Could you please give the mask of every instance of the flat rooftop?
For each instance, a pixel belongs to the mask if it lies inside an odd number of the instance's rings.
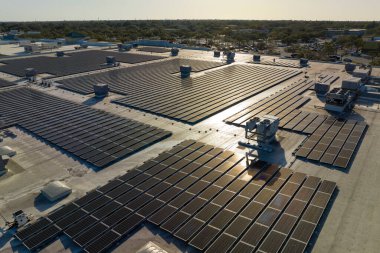
[[[259,112],[254,106],[263,101],[269,102],[287,91],[301,80],[319,81],[321,75],[339,77],[331,84],[331,88],[340,86],[342,81],[350,77],[344,70],[344,65],[310,62],[308,68],[299,68],[296,61],[279,60],[273,67],[273,57],[262,56],[263,65],[252,64],[252,55],[237,54],[235,63],[227,65],[222,58],[215,59],[212,52],[181,50],[177,58],[216,64],[210,68],[201,68],[198,73],[193,72],[190,78],[201,79],[219,72],[216,78],[222,87],[227,87],[224,82],[233,76],[228,70],[234,68],[240,74],[233,77],[242,80],[231,86],[237,93],[236,102],[224,106],[222,101],[221,108],[192,124],[155,112],[155,102],[164,93],[149,86],[149,80],[119,92],[113,89],[104,99],[97,99],[92,92],[79,94],[75,89],[84,85],[74,80],[91,80],[86,87],[100,76],[112,77],[111,73],[134,73],[133,68],[140,68],[140,75],[159,68],[150,68],[149,65],[171,61],[170,52],[149,49],[140,51],[134,49],[128,53],[159,57],[154,61],[129,64],[81,73],[71,73],[59,77],[49,76],[51,87],[28,83],[19,76],[0,72],[0,78],[9,82],[16,82],[16,86],[0,87],[0,95],[18,90],[30,90],[34,93],[74,103],[86,108],[124,120],[128,119],[170,133],[170,136],[153,143],[100,169],[88,163],[85,154],[76,155],[59,143],[55,144],[34,127],[43,117],[44,113],[55,116],[44,123],[57,133],[68,130],[61,125],[67,122],[52,125],[60,116],[51,112],[34,110],[35,115],[34,124],[24,121],[24,125],[15,123],[4,129],[0,145],[9,146],[18,152],[15,156],[6,160],[7,173],[0,177],[0,213],[10,221],[14,212],[22,210],[37,220],[50,214],[62,206],[77,201],[91,191],[107,184],[110,180],[134,173],[175,147],[187,140],[211,146],[221,152],[228,152],[244,159],[247,149],[237,143],[245,138],[244,128],[235,124],[227,124],[226,120],[248,108],[252,115]],[[319,252],[377,252],[380,247],[378,236],[380,229],[380,204],[377,200],[380,191],[378,163],[376,158],[380,153],[380,131],[379,100],[360,98],[351,113],[340,116],[344,121],[353,120],[366,123],[367,127],[354,152],[350,163],[346,169],[306,159],[298,159],[294,154],[305,142],[310,134],[293,130],[294,126],[281,127],[277,134],[277,141],[272,153],[261,152],[257,154],[261,161],[280,169],[287,169],[291,173],[302,173],[309,176],[336,183],[336,188],[311,238],[310,242],[306,244],[291,235],[285,241],[293,239],[292,243],[306,245],[306,251]],[[201,243],[197,240],[183,241],[174,234],[148,220],[142,223],[108,249],[114,252],[136,252],[151,241],[167,252],[199,252]],[[298,118],[315,120],[318,115],[324,118],[337,116],[324,110],[324,98],[318,97],[310,84],[300,95],[303,102],[289,112],[299,109]],[[40,196],[40,190],[48,183],[56,180],[64,182],[73,192],[67,197],[52,204]],[[78,252],[82,247],[66,235],[58,234],[59,238],[43,245],[41,252]],[[22,242],[14,237],[15,229],[2,233],[0,244],[0,251],[11,252],[29,252]],[[300,74],[282,78],[258,92],[249,89],[239,92],[239,88],[256,80],[267,73],[268,78],[275,78],[284,73],[300,72]],[[211,104],[213,94],[218,92],[217,82],[214,90],[190,104],[182,104],[180,98],[164,99],[168,105],[178,107],[194,106],[206,102]],[[20,112],[7,109],[8,115],[0,110],[0,127],[3,117],[7,120],[18,115],[17,120],[27,119],[22,114],[29,108],[20,108]],[[246,242],[242,235],[233,247],[252,247],[251,242]],[[184,90],[191,89],[192,82],[174,84]],[[233,218],[211,242],[212,246],[233,221]],[[266,68],[268,72],[251,74],[253,68]],[[270,252],[263,239],[259,244],[263,252]],[[289,107],[282,105],[273,109],[279,114]],[[152,101],[146,100],[143,105],[144,94],[154,94]],[[169,73],[170,79],[181,80],[178,73]],[[113,49],[108,51],[101,50],[102,57],[111,52],[118,53]],[[68,83],[74,88],[69,90],[59,86]],[[74,129],[70,129],[67,138],[74,138]],[[9,102],[0,101],[3,111]],[[112,80],[119,80],[120,75],[115,75]],[[246,201],[257,201],[254,196]],[[268,236],[274,225],[269,225]],[[252,182],[254,175],[245,182]],[[114,100],[126,102],[115,104]],[[79,120],[69,124],[75,126]],[[119,89],[128,86],[120,84]],[[284,244],[280,250],[286,251]],[[0,220],[1,227],[6,225]],[[199,89],[206,91],[206,86]],[[134,96],[130,95],[133,87]],[[60,107],[53,104],[54,109]],[[309,114],[317,114],[315,118]],[[203,222],[211,223],[211,219]],[[375,68],[374,73],[380,72]],[[138,77],[140,82],[145,81]]]

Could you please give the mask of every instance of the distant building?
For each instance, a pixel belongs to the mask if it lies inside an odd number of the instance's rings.
[[[361,37],[362,36],[366,33],[366,29],[350,29],[347,31],[348,35],[349,35]]]
[[[368,54],[380,52],[380,40],[378,41],[366,41],[363,46],[362,51],[364,53]]]
[[[360,37],[364,35],[366,31],[366,29],[339,29],[329,28],[326,32],[326,36],[332,38],[333,38],[346,35],[356,36]]]
[[[25,33],[28,35],[38,35],[42,33],[39,31],[29,31]]]
[[[83,34],[75,32],[70,32],[72,33],[68,33],[65,38],[67,44],[75,44],[79,43],[84,40],[87,39],[87,36]]]
[[[265,34],[269,33],[269,30],[267,29],[237,29],[232,31],[235,33],[256,33]]]

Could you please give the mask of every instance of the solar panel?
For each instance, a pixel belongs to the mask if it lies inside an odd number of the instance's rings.
[[[180,59],[177,58],[162,62],[133,67],[114,70],[107,72],[61,80],[62,88],[74,91],[87,90],[86,94],[93,93],[92,86],[95,81],[109,84],[111,91],[125,96],[114,101],[115,103],[145,111],[187,123],[194,124],[224,109],[280,83],[300,73],[299,71],[247,65],[233,65],[207,72],[203,75],[182,79],[173,73],[178,73],[180,65],[187,64],[192,66],[192,71],[196,72],[222,66],[222,62]],[[247,75],[251,81],[246,83]],[[241,73],[245,75],[243,81]]]
[[[68,101],[33,89],[23,88],[0,91],[0,109],[3,115],[13,120],[20,126],[42,138],[54,145],[59,147],[93,165],[99,168],[105,167],[123,158],[151,145],[156,142],[168,137],[172,133],[128,119],[90,108],[84,105]],[[110,139],[116,135],[118,139]]]
[[[298,114],[302,113],[297,109],[309,100],[308,98],[300,96],[302,94],[306,91],[313,85],[314,85],[312,81],[306,81],[302,79],[283,89],[279,92],[267,97],[235,114],[224,120],[226,123],[231,124],[238,126],[244,126],[247,121],[253,118],[258,116],[262,116],[266,114],[270,114],[279,117],[281,122],[280,123],[282,127],[295,118]],[[309,114],[304,112],[302,117],[298,118],[298,121],[302,120],[304,115],[305,117]],[[295,127],[297,122],[295,121],[291,128]]]
[[[123,62],[132,64],[155,60],[163,59],[166,57],[142,54],[122,53],[112,51],[94,50],[90,50],[88,51],[68,53],[65,57],[52,57],[44,56],[30,57],[18,59],[1,60],[6,65],[0,66],[0,72],[4,72],[13,75],[24,77],[26,68],[34,68],[39,74],[46,73],[58,77],[102,69],[111,67],[106,64],[106,56],[114,56],[118,62]]]
[[[258,163],[252,167],[241,166],[242,158],[230,152],[216,149],[204,144],[189,141],[181,143],[169,151],[133,170],[113,180],[58,210],[17,233],[16,237],[30,249],[39,249],[63,232],[86,252],[103,252],[116,245],[118,241],[128,236],[147,221],[157,226],[199,250],[209,252],[246,252],[254,249],[266,252],[292,246],[293,241],[301,240],[304,246],[308,243],[326,208],[337,185],[330,181],[323,181],[319,178],[305,175],[264,163]],[[203,180],[216,169],[220,169],[218,177]],[[181,188],[176,186],[188,178],[194,179],[190,185],[186,184]],[[215,185],[223,176],[228,176],[222,187]],[[182,175],[169,183],[165,182],[172,175]],[[166,177],[159,178],[155,176],[165,171],[169,171]],[[204,167],[213,160],[218,160],[214,167]],[[200,189],[193,192],[192,187]],[[193,165],[189,171],[189,163]]]
[[[325,122],[321,124],[301,147],[296,153],[296,157],[305,158],[315,161],[319,161],[323,163],[343,168],[347,168],[353,156],[355,150],[358,145],[360,140],[364,134],[367,125],[363,122],[358,122],[353,120],[343,121],[339,121],[329,116]]]

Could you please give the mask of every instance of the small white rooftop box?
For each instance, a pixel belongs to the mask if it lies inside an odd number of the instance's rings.
[[[49,201],[53,202],[59,199],[63,198],[67,196],[72,192],[71,188],[70,188],[63,183],[59,181],[53,181],[55,182],[51,182],[44,187],[41,191],[41,194],[49,200]]]

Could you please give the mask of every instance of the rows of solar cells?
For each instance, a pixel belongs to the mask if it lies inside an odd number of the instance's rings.
[[[186,141],[163,153],[139,167],[76,200],[49,214],[30,226],[19,231],[16,236],[29,250],[40,249],[63,233],[70,238],[86,252],[102,252],[113,247],[119,241],[132,233],[146,221],[154,224],[200,251],[211,252],[293,252],[304,252],[336,188],[336,183],[300,173],[294,173],[290,170],[259,161],[249,167],[243,166],[244,159],[231,152],[198,142]]]
[[[112,91],[126,96],[113,102],[142,110],[187,123],[194,124],[228,107],[263,91],[300,73],[300,71],[247,65],[234,65],[212,71],[197,77],[182,79],[176,74],[181,64],[190,64],[194,72],[205,70],[223,65],[221,62],[217,62],[194,60],[175,59],[167,61],[129,68],[120,69],[97,74],[62,80],[62,88],[85,94],[93,93],[92,84],[97,83],[108,83]]]
[[[111,91],[120,94],[127,94],[130,92],[144,92],[165,90],[166,86],[162,85],[159,81],[170,82],[179,78],[172,75],[178,73],[181,65],[192,65],[192,72],[198,72],[221,66],[224,64],[220,62],[195,60],[191,59],[180,59],[176,58],[160,62],[109,71],[107,72],[85,76],[70,78],[59,81],[61,88],[76,92],[85,95],[93,94],[93,83],[105,83],[109,85]],[[151,84],[152,86],[147,89],[144,87]]]
[[[44,73],[50,74],[56,76],[56,77],[103,69],[111,66],[105,65],[107,56],[115,56],[116,61],[133,64],[138,63],[155,60],[163,59],[165,57],[151,55],[124,53],[105,51],[94,50],[92,51],[86,51],[73,53],[69,53],[64,57],[52,57],[46,56],[32,57],[19,59],[3,60],[0,61],[6,65],[0,66],[0,72],[3,72],[21,77],[25,76],[25,68],[34,68],[39,74]]]
[[[16,85],[16,83],[14,83],[1,79],[0,80],[0,90],[1,88],[10,87]]]
[[[251,105],[239,112],[235,114],[224,120],[227,123],[232,124],[238,126],[244,127],[246,122],[253,118],[258,116],[262,116],[268,114],[273,115],[279,117],[281,123],[287,120],[287,116],[297,109],[310,100],[310,98],[301,96],[307,90],[314,85],[314,81],[301,79],[293,84],[282,89],[278,91],[274,94],[270,96],[265,98],[258,102]]]
[[[147,47],[142,47],[137,50],[140,51],[147,52],[160,53],[166,53],[171,51],[170,49],[162,47],[151,47],[145,46]]]
[[[0,92],[0,112],[4,119],[6,125],[16,124],[51,143],[95,166],[100,169],[155,143],[171,135],[171,133],[158,128],[98,110],[93,109],[83,105],[72,102],[28,88],[20,88]]]
[[[332,117],[328,117],[318,128],[307,140],[296,153],[296,157],[306,158],[313,161],[318,161],[322,163],[337,166],[335,167],[347,168],[361,139],[365,132],[367,126],[365,122],[360,122],[352,120],[344,121],[346,120],[338,120]]]
[[[146,83],[156,88],[145,92],[150,88],[144,87],[134,92],[130,92],[123,98],[113,101],[119,104],[145,111],[186,123],[193,124],[197,123],[227,108],[264,91],[297,75],[300,72],[290,70],[247,65],[234,65],[215,70],[194,78],[182,79],[176,76],[168,76],[167,80],[163,80],[157,77],[155,82],[153,74]]]
[[[255,62],[255,61],[252,63],[265,65],[278,66],[283,67],[298,68],[302,68],[302,67],[299,62],[300,61],[292,60],[282,60],[276,59],[276,61],[273,61],[273,59],[264,59],[259,62]]]

